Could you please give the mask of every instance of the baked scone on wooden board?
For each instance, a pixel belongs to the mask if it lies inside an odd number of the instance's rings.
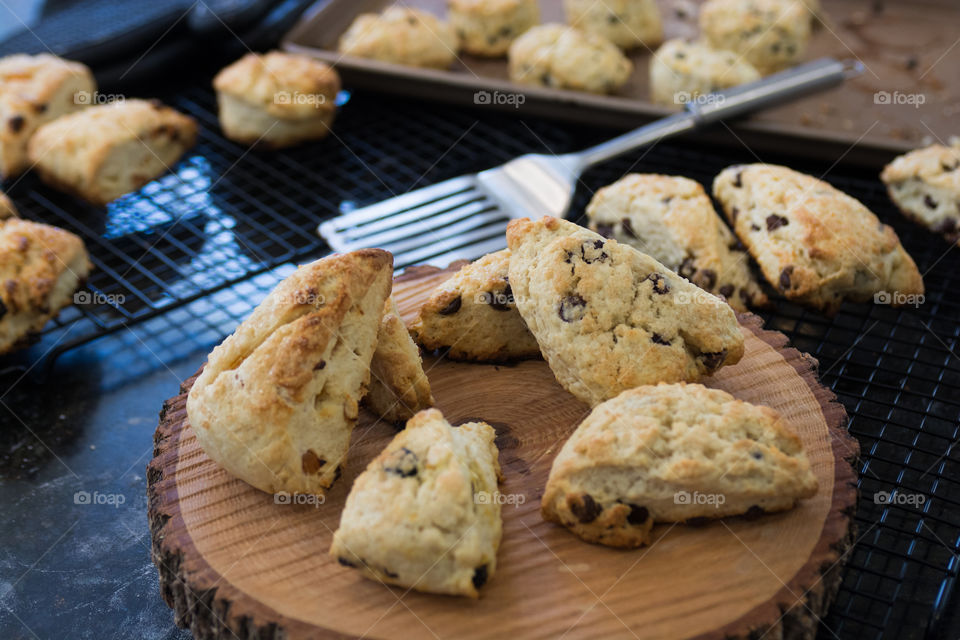
[[[19,54],[0,58],[0,178],[9,178],[18,176],[30,166],[27,150],[30,138],[40,126],[68,113],[78,110],[92,103],[96,89],[96,84],[90,69],[81,63],[70,61],[48,54],[29,55]]]
[[[511,220],[506,233],[511,253],[509,275],[519,310],[561,386],[592,407],[633,387],[660,382],[696,381],[740,360],[744,351],[744,339],[733,309],[715,296],[705,292],[644,253],[566,221],[548,217],[535,222],[525,219]]]
[[[495,573],[502,528],[500,503],[496,499],[500,469],[494,429],[484,422],[471,422],[452,427],[436,409],[419,412],[354,481],[329,551],[342,565],[359,569],[367,578],[424,592],[479,597],[479,590]]]
[[[538,0],[447,0],[449,22],[459,39],[460,46],[466,53],[487,57],[503,56],[515,38],[540,23],[540,12]]]
[[[65,116],[43,126],[35,133],[29,144],[29,157],[40,177],[51,186],[64,190],[97,205],[103,205],[125,194],[137,190],[153,179],[167,172],[196,141],[197,127],[195,120],[155,101],[130,99],[103,105],[99,105]]]
[[[381,14],[361,13],[339,39],[338,51],[342,54],[402,65],[427,68],[446,69],[454,62],[459,43],[457,36],[450,24],[425,11],[396,5],[388,8]]]
[[[762,164],[729,166],[714,179],[713,192],[734,230],[756,261],[768,282],[788,299],[833,314],[845,300],[856,302],[872,301],[877,294],[888,294],[895,306],[924,293],[923,281],[914,261],[904,249],[893,229],[883,223],[862,203],[825,182],[782,166]]]
[[[266,493],[321,494],[333,484],[347,455],[351,435],[370,374],[369,367],[375,349],[383,308],[391,289],[392,255],[382,250],[368,249],[324,258],[303,266],[280,283],[239,327],[214,350],[191,391],[186,406],[190,422],[206,454],[233,475]]]
[[[651,49],[663,41],[663,26],[659,8],[654,0],[563,0],[567,23],[586,32],[603,37],[623,49],[630,49],[640,47]]]
[[[17,210],[10,198],[0,189],[0,219],[3,219],[11,217],[16,217],[18,214]]]
[[[421,308],[410,328],[417,342],[427,350],[439,350],[452,359],[481,362],[499,362],[540,357],[540,347],[519,313],[509,281],[510,250],[506,249],[485,256],[460,268],[455,275],[439,286]]]
[[[746,248],[729,229],[714,209],[711,200],[698,182],[683,177],[651,174],[630,174],[596,192],[586,209],[590,228],[601,235],[630,245],[647,254],[706,291],[720,295],[737,311],[747,311],[749,306],[760,307],[767,305],[769,301],[752,273]]]
[[[63,308],[71,304],[76,290],[85,280],[92,268],[84,243],[78,236],[62,229],[17,218],[10,218],[0,221],[0,354],[6,353],[23,345],[30,334],[39,331]]]
[[[648,544],[653,523],[678,523],[740,515],[754,516],[791,509],[799,499],[815,496],[818,486],[800,440],[775,410],[738,400],[728,393],[696,384],[679,383],[637,387],[597,406],[578,427],[555,458],[542,500],[543,518],[564,525],[586,541],[617,547],[633,547]]]
[[[274,147],[285,147],[307,140],[323,138],[328,135],[336,114],[336,101],[341,85],[338,73],[325,63],[307,56],[272,51],[264,55],[250,53],[219,72],[212,83],[217,92],[220,124],[225,136],[232,140],[245,144],[262,143]]]
[[[960,140],[950,146],[935,144],[899,156],[882,170],[881,179],[886,186],[891,199],[904,214],[916,222],[941,235],[949,242],[956,243],[960,238]]]

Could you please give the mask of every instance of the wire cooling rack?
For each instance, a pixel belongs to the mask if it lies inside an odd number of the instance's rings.
[[[321,219],[425,184],[493,166],[527,151],[571,151],[611,135],[574,126],[506,116],[487,111],[464,111],[359,95],[348,101],[330,139],[284,152],[251,152],[224,139],[218,134],[213,95],[200,87],[168,101],[198,119],[202,128],[199,144],[170,174],[109,206],[105,212],[45,188],[29,176],[10,191],[26,217],[62,226],[84,236],[96,268],[78,302],[49,327],[32,349],[0,366],[42,369],[60,355],[108,334],[117,334],[98,351],[123,378],[216,343],[239,322],[293,265],[329,251],[313,231]],[[857,543],[848,558],[841,589],[819,635],[825,638],[933,638],[950,606],[960,562],[960,460],[955,446],[960,432],[960,362],[953,352],[958,335],[960,303],[955,295],[960,254],[936,237],[905,221],[892,207],[874,173],[832,169],[826,179],[860,199],[894,227],[926,276],[927,296],[923,306],[898,310],[882,305],[845,305],[833,319],[781,301],[765,315],[766,327],[786,333],[796,347],[818,358],[822,380],[836,392],[851,416],[850,429],[862,445]],[[679,144],[661,144],[639,156],[609,163],[586,174],[572,211],[581,213],[592,191],[630,171],[683,174],[707,184],[727,164],[757,160],[748,149],[698,149]],[[765,155],[764,161],[784,163],[820,176],[828,168]]]

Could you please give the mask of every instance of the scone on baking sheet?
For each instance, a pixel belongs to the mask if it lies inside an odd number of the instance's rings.
[[[591,407],[634,387],[661,382],[695,381],[723,366],[738,363],[744,352],[744,340],[734,310],[719,298],[705,292],[644,253],[566,221],[548,217],[535,222],[525,219],[511,220],[506,233],[511,254],[509,276],[519,310],[560,385]]]
[[[448,19],[459,40],[460,46],[465,52],[479,56],[496,57],[504,55],[515,38],[540,23],[540,12],[537,0],[448,0]]]
[[[497,362],[540,357],[540,347],[519,313],[509,281],[510,251],[505,249],[482,257],[474,262],[466,265],[434,291],[420,310],[410,329],[417,342],[427,350],[441,350],[450,359],[483,362]]]
[[[729,229],[714,209],[711,200],[698,182],[683,177],[649,174],[631,174],[597,191],[586,209],[590,228],[601,235],[635,247],[705,290],[724,297],[736,311],[747,311],[749,306],[765,306],[769,301],[752,274],[746,249]]]
[[[819,488],[801,442],[775,410],[738,400],[724,391],[683,383],[645,386],[629,390],[595,408],[568,439],[554,461],[541,503],[542,517],[566,527],[586,541],[616,547],[636,547],[649,543],[653,523],[678,523],[740,515],[754,516],[791,509],[800,499],[813,497]]]
[[[31,333],[39,332],[51,318],[55,317],[61,309],[72,303],[74,293],[87,277],[92,267],[82,240],[74,234],[58,228],[17,218],[11,218],[0,221],[0,355],[24,345]]]
[[[380,14],[365,13],[358,16],[340,39],[338,49],[341,54],[354,56],[408,66],[443,69],[448,68],[456,58],[458,40],[453,28],[446,22],[427,12],[393,5]]]
[[[735,231],[756,261],[768,282],[788,299],[832,313],[846,300],[866,303],[879,294],[890,297],[894,305],[914,300],[924,292],[923,280],[914,262],[904,249],[893,229],[883,223],[862,203],[825,182],[782,166],[753,164],[727,167],[714,179],[713,191]]]
[[[303,141],[322,138],[329,134],[336,112],[336,99],[341,87],[340,78],[336,71],[325,63],[306,56],[273,51],[263,55],[250,53],[219,72],[213,82],[218,98],[220,124],[225,136],[232,140],[245,144],[261,142],[274,147],[290,146]]]
[[[653,54],[650,64],[650,78],[651,96],[654,102],[669,106],[681,107],[697,96],[723,90],[760,79],[760,73],[748,62],[736,53],[714,49],[705,43],[672,38]]]
[[[60,118],[41,127],[29,142],[29,156],[41,178],[50,185],[67,191],[98,205],[103,205],[127,193],[133,192],[169,170],[196,141],[197,127],[195,120],[155,101],[132,99],[92,107]]]
[[[960,141],[952,146],[936,144],[901,155],[885,167],[881,174],[881,179],[886,186],[891,199],[905,215],[934,232],[943,235],[950,243],[956,243],[960,238]]]
[[[480,421],[452,427],[438,410],[426,410],[415,415],[353,483],[329,552],[342,565],[359,569],[366,578],[430,593],[478,597],[480,588],[494,575],[502,528],[500,506],[495,497],[500,473],[494,428]]]
[[[732,51],[742,56],[762,74],[767,75],[787,68],[801,61],[806,51],[811,32],[812,14],[803,0],[709,0],[701,6],[699,22],[703,37],[716,49]]]
[[[654,48],[663,41],[663,29],[661,16],[655,0],[563,0],[567,23],[586,32],[598,35],[625,49],[639,47]]]
[[[347,455],[350,437],[359,413],[359,403],[364,394],[383,310],[392,285],[392,255],[382,250],[368,249],[321,259],[301,267],[280,283],[236,330],[212,351],[204,368],[188,394],[187,416],[200,445],[208,456],[233,475],[264,492],[321,494],[333,484]]]
[[[80,63],[65,60],[49,54],[30,55],[19,54],[0,58],[0,178],[16,177],[30,166],[27,152],[28,142],[38,127],[63,115],[77,110],[91,102],[96,91],[96,84],[89,68]]]
[[[428,379],[423,369],[419,349],[410,336],[392,297],[385,303],[377,339],[377,345],[370,364],[371,377],[367,394],[363,402],[375,413],[390,423],[401,424],[423,409],[431,407],[434,403]]]
[[[12,217],[16,217],[18,213],[15,206],[8,196],[0,190],[0,219]]]
[[[614,44],[602,37],[560,24],[546,24],[531,28],[513,42],[508,53],[509,76],[512,81],[526,85],[591,92],[601,94],[614,92],[626,83],[632,71],[632,64]]]

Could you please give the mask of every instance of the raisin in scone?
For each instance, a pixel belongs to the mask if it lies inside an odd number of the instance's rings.
[[[887,187],[891,199],[905,215],[934,232],[943,235],[950,243],[956,243],[960,238],[960,144],[949,146],[935,144],[928,147],[912,151],[897,158],[885,167],[880,177]]]
[[[366,13],[359,15],[341,37],[338,48],[340,53],[384,62],[417,67],[444,69],[450,66],[456,57],[458,41],[452,26],[427,12],[393,5],[381,14]]]
[[[16,177],[28,168],[30,164],[27,151],[30,138],[41,125],[91,104],[96,91],[96,84],[89,68],[80,63],[65,60],[49,54],[31,55],[20,54],[0,58],[0,178]]]
[[[348,497],[329,552],[340,564],[360,570],[365,577],[381,582],[432,593],[478,597],[478,590],[494,575],[502,528],[500,506],[495,497],[500,471],[494,431],[487,423],[475,422],[452,427],[436,409],[417,413],[356,480]]]
[[[407,330],[392,297],[385,304],[378,334],[376,349],[370,364],[371,376],[368,392],[363,401],[373,411],[387,421],[395,424],[404,422],[420,411],[434,405],[428,378],[424,372],[419,350]]]
[[[699,22],[703,36],[716,49],[732,51],[742,56],[762,74],[770,74],[787,68],[800,62],[805,53],[811,32],[812,14],[802,0],[708,0],[701,8]]]
[[[723,296],[734,309],[745,312],[749,306],[765,306],[769,301],[752,274],[746,249],[733,234],[715,211],[712,202],[698,182],[683,177],[648,174],[632,174],[596,192],[586,210],[591,229],[604,236],[635,247],[705,290]]]
[[[633,387],[660,382],[695,381],[726,365],[735,364],[744,354],[744,340],[733,309],[719,298],[701,290],[644,253],[566,221],[548,217],[535,222],[526,219],[512,220],[506,232],[511,255],[509,275],[519,310],[561,386],[592,407]]]
[[[663,28],[660,12],[654,0],[564,0],[564,7],[568,24],[589,33],[598,35],[625,49],[643,46],[649,49],[661,43],[663,39]]]
[[[540,12],[537,0],[448,0],[448,18],[459,39],[460,46],[465,52],[476,55],[490,57],[497,57],[506,54],[512,41],[530,28],[540,23]]]
[[[264,143],[273,147],[286,147],[303,141],[323,138],[329,134],[336,112],[336,99],[341,87],[339,75],[333,68],[322,62],[307,56],[272,51],[264,55],[250,53],[219,72],[212,83],[217,92],[220,125],[226,137],[243,144]]]
[[[694,42],[682,39],[668,40],[653,56],[650,65],[650,77],[651,95],[654,102],[664,105],[682,107],[697,96],[723,90],[760,79],[760,73],[749,63],[733,52],[717,50],[702,42]]]
[[[98,205],[103,205],[127,193],[137,190],[153,179],[167,172],[196,141],[197,127],[195,120],[155,101],[132,99],[105,105],[99,105],[65,116],[43,126],[36,132],[29,144],[29,156],[41,178],[50,185],[67,191]]]
[[[444,351],[451,359],[483,362],[512,360],[540,357],[539,346],[517,309],[508,275],[510,256],[509,250],[502,250],[485,256],[463,267],[452,277],[437,288],[420,310],[410,329],[417,342],[426,349]]]
[[[86,278],[92,267],[82,240],[74,234],[58,228],[17,218],[0,221],[0,355],[24,345],[30,334],[41,330],[50,319],[56,316],[61,309],[72,303],[74,293]]]
[[[632,64],[614,44],[602,37],[559,24],[547,24],[532,28],[514,41],[509,50],[509,75],[511,80],[520,84],[599,93],[611,93],[625,84],[632,70]]]
[[[617,547],[634,547],[649,543],[652,523],[668,523],[748,514],[752,516],[791,509],[799,499],[814,497],[819,487],[801,442],[775,410],[737,400],[728,393],[698,384],[678,384],[647,386],[629,390],[595,408],[568,439],[554,461],[540,506],[544,519],[562,524],[586,541]]]
[[[16,217],[18,213],[13,203],[7,195],[0,189],[0,219],[12,217]]]
[[[713,192],[736,233],[756,260],[768,282],[787,298],[830,313],[835,312],[844,301],[867,302],[880,292],[897,293],[893,301],[924,293],[922,278],[914,262],[901,245],[894,230],[883,223],[862,203],[825,182],[781,166],[761,164],[730,166],[714,179]]]
[[[188,419],[200,444],[209,457],[232,474],[264,492],[321,494],[334,483],[346,458],[350,437],[359,413],[359,404],[370,376],[370,362],[375,349],[383,308],[392,286],[392,255],[382,250],[368,249],[328,257],[303,266],[280,283],[241,325],[212,352],[202,372],[190,390],[187,402]]]

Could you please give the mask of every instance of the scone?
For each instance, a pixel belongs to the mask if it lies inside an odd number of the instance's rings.
[[[729,393],[695,384],[662,384],[631,389],[596,407],[569,438],[554,461],[540,506],[544,519],[562,524],[586,541],[616,547],[634,547],[649,543],[653,523],[694,521],[746,514],[752,516],[791,509],[799,499],[815,496],[818,485],[800,441],[775,410],[737,400]]]
[[[410,336],[392,297],[385,303],[377,339],[377,345],[370,364],[371,376],[368,392],[363,401],[373,411],[388,422],[401,424],[423,409],[431,407],[434,403],[428,379],[423,369],[419,349]]]
[[[744,353],[744,340],[733,309],[720,299],[696,287],[644,253],[566,221],[548,217],[535,222],[525,219],[512,220],[506,232],[511,255],[509,275],[519,310],[560,385],[591,407],[634,387],[661,382],[695,381],[726,365],[737,363]]]
[[[448,0],[448,19],[459,40],[460,46],[465,52],[479,56],[496,57],[504,55],[515,38],[540,23],[540,12],[537,0]]]
[[[887,187],[890,197],[903,213],[918,223],[943,236],[952,244],[960,240],[960,142],[950,147],[938,144],[913,151],[898,157],[884,168],[880,178]]]
[[[220,125],[226,137],[244,144],[261,142],[273,147],[285,147],[309,140],[322,138],[329,134],[336,112],[336,99],[341,87],[339,76],[335,70],[321,61],[305,56],[272,51],[264,55],[248,54],[219,72],[212,83],[217,92]]]
[[[29,334],[40,331],[50,319],[56,316],[60,310],[72,303],[74,293],[86,278],[92,268],[82,240],[74,234],[58,228],[17,218],[0,221],[0,355],[24,345]]]
[[[380,14],[365,13],[358,16],[340,39],[338,49],[343,54],[408,66],[445,69],[453,63],[458,46],[457,36],[450,25],[427,12],[393,5]]]
[[[264,492],[321,494],[334,483],[346,458],[350,438],[370,374],[369,367],[374,352],[383,308],[392,286],[392,255],[382,250],[368,249],[328,257],[303,266],[280,283],[237,329],[212,351],[202,372],[190,390],[187,402],[188,419],[200,444],[208,456],[233,475]]]
[[[762,74],[767,75],[787,68],[801,61],[805,53],[811,32],[812,13],[801,0],[709,0],[701,6],[699,22],[703,37],[716,49],[732,51],[742,56]]]
[[[532,28],[514,41],[509,50],[508,58],[510,79],[520,84],[581,91],[603,94],[615,91],[626,83],[632,70],[632,64],[614,44],[600,36],[586,33],[578,29],[558,24],[548,24]]]
[[[494,499],[500,472],[494,430],[482,421],[452,427],[436,409],[417,413],[355,481],[346,502],[329,552],[340,564],[358,569],[367,577],[380,582],[432,593],[478,597],[478,590],[494,575],[502,528],[499,500]]]
[[[845,300],[864,303],[880,293],[893,294],[893,303],[924,293],[922,277],[892,228],[881,223],[869,209],[857,200],[822,181],[781,166],[761,164],[731,166],[714,178],[713,191],[735,231],[757,262],[769,283],[789,299],[833,314]]]
[[[0,58],[0,178],[9,178],[18,176],[30,166],[27,151],[29,140],[39,126],[90,104],[96,91],[96,84],[89,68],[80,63],[65,60],[49,54],[29,55],[19,54]]]
[[[590,228],[601,235],[635,247],[705,290],[723,296],[734,309],[745,312],[749,306],[765,306],[769,301],[751,272],[746,249],[733,234],[715,211],[712,202],[698,182],[683,177],[647,174],[631,174],[597,192],[586,209]]]
[[[7,195],[0,190],[0,219],[12,217],[16,217],[18,213],[13,203]]]
[[[660,12],[654,0],[564,0],[564,6],[568,24],[589,33],[600,36],[625,49],[642,46],[651,49],[663,41],[663,30]]]
[[[540,357],[540,347],[518,311],[508,277],[510,250],[502,250],[485,256],[470,264],[464,266],[452,277],[437,288],[420,310],[410,328],[417,342],[427,350],[442,350],[450,359],[483,362],[494,362]]]
[[[196,141],[197,125],[193,119],[157,102],[132,99],[93,107],[65,116],[43,126],[36,132],[29,144],[29,157],[42,179],[50,185],[67,191],[100,206],[140,188],[153,179],[167,172]]]
[[[654,102],[665,105],[681,107],[696,96],[726,89],[761,79],[760,73],[749,63],[736,53],[714,49],[705,43],[688,41],[684,39],[673,39],[668,41],[653,55],[650,65],[650,76],[651,96]]]

